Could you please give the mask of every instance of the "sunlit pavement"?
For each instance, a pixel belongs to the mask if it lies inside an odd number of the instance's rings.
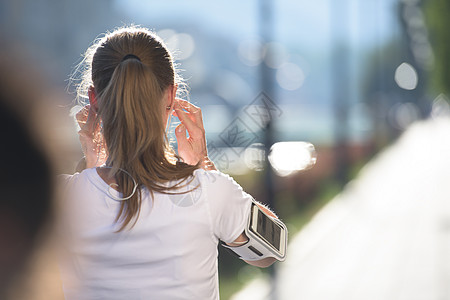
[[[415,123],[403,134],[398,141],[381,153],[366,166],[354,181],[348,184],[344,191],[323,208],[297,236],[291,238],[287,260],[277,266],[276,297],[269,298],[270,288],[267,280],[259,279],[252,282],[243,290],[233,296],[232,300],[270,299],[333,300],[337,299],[380,300],[450,299],[450,120],[442,118]]]

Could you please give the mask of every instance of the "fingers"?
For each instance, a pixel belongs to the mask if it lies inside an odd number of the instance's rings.
[[[85,130],[79,130],[78,133],[80,138],[88,138],[92,139],[93,137],[92,133],[89,132]]]
[[[174,106],[175,114],[181,122],[175,129],[175,133],[178,144],[178,153],[185,162],[191,165],[195,165],[204,158],[207,154],[205,135],[200,108],[182,99],[176,99]],[[189,137],[186,136],[188,132]]]
[[[76,115],[76,119],[79,126],[81,130],[88,133],[94,136],[96,129],[98,132],[99,128],[99,127],[95,128],[95,124],[97,116],[96,112],[92,106],[88,104],[88,105],[84,106]]]
[[[182,107],[191,112],[194,112],[200,110],[200,108],[189,102],[185,100],[178,98],[175,99]]]
[[[175,136],[176,134],[177,141],[179,145],[182,145],[186,142],[187,138],[186,131],[186,127],[182,124],[180,124],[176,127],[175,132]]]
[[[189,144],[189,143],[186,132],[186,128],[183,124],[179,124],[176,128],[175,131],[178,147],[178,153],[183,159],[186,163],[190,163],[189,158],[185,156],[188,155],[192,152],[192,148]]]
[[[85,124],[88,117],[89,109],[89,105],[87,105],[81,108],[81,109],[75,116],[76,119],[80,128],[84,127]]]
[[[175,110],[176,116],[180,119],[181,123],[185,126],[188,132],[190,137],[196,138],[200,138],[204,136],[204,129],[201,117],[201,109],[191,104],[187,105],[188,102],[180,99],[179,101],[175,102],[174,108]],[[186,109],[187,111],[182,110]]]
[[[196,132],[200,130],[200,129],[188,115],[189,113],[182,110],[182,107],[177,103],[175,103],[174,108],[177,116],[181,122],[185,127],[188,131],[190,136],[192,136],[194,132]]]
[[[88,114],[87,119],[85,124],[86,128],[86,130],[93,133],[95,130],[95,123],[97,115],[94,109],[91,105],[89,105],[88,110]]]
[[[105,162],[107,158],[107,156],[104,139],[102,134],[100,125],[96,123],[97,118],[97,114],[91,105],[86,105],[75,116],[79,126],[80,126],[80,130],[78,132],[79,138],[82,148],[82,150],[86,158],[86,164],[88,168],[99,166]]]
[[[196,106],[193,104],[187,101],[182,99],[176,98],[177,103],[179,103],[181,107],[187,111],[192,115],[194,120],[199,126],[203,127],[203,123],[201,110],[200,107]]]

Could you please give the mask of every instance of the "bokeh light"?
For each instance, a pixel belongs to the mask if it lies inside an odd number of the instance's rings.
[[[194,52],[195,48],[195,42],[193,38],[190,34],[184,33],[178,33],[174,30],[170,29],[164,29],[157,32],[157,33],[165,42],[170,51],[173,53],[176,60],[185,60],[192,56]]]
[[[432,109],[430,114],[432,118],[436,119],[437,118],[448,118],[450,115],[450,109],[449,100],[444,94],[440,94],[433,102],[432,105]]]
[[[416,88],[418,83],[418,76],[415,68],[411,65],[405,62],[400,65],[397,68],[395,72],[395,81],[398,85],[400,87],[403,89],[408,90],[412,90]]]
[[[256,143],[251,145],[247,148],[246,149],[244,153],[244,161],[248,168],[257,171],[261,171],[264,169],[265,157],[265,152],[264,145],[260,143]]]
[[[263,46],[261,42],[257,39],[247,39],[240,42],[238,48],[238,52],[239,58],[245,65],[250,66],[257,66],[262,62],[264,54],[263,50]]]
[[[297,65],[293,63],[285,63],[277,70],[276,75],[276,79],[278,83],[283,89],[291,91],[300,88],[303,84],[305,79],[305,75],[302,69]]]
[[[390,110],[388,116],[391,123],[395,128],[403,130],[405,129],[415,121],[419,119],[420,115],[420,111],[416,104],[410,102],[404,103],[394,105]]]
[[[271,165],[276,174],[283,177],[290,175],[299,171],[306,170],[314,166],[316,162],[317,156],[315,148],[311,143],[303,142],[279,142],[272,145],[268,158]]]
[[[244,97],[251,95],[251,88],[248,82],[239,74],[235,72],[225,69],[220,69],[215,72],[212,82],[213,88],[215,93],[229,104],[234,105],[239,105]]]
[[[286,48],[283,44],[276,42],[270,42],[265,45],[264,50],[264,61],[267,66],[274,69],[278,69],[279,68],[288,61],[289,57],[289,55]]]

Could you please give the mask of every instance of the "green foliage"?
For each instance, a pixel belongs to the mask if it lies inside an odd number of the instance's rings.
[[[435,57],[435,61],[433,71],[431,75],[431,88],[439,93],[443,93],[450,94],[450,17],[450,1],[446,0],[428,0],[424,2],[424,8],[426,21],[430,36],[430,42],[431,42]]]

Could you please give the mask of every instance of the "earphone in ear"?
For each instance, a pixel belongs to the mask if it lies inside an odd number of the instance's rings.
[[[173,105],[169,105],[171,106],[166,106],[166,110],[167,110],[169,114],[168,117],[165,130],[166,134],[167,134],[169,129],[170,129],[172,117]]]

